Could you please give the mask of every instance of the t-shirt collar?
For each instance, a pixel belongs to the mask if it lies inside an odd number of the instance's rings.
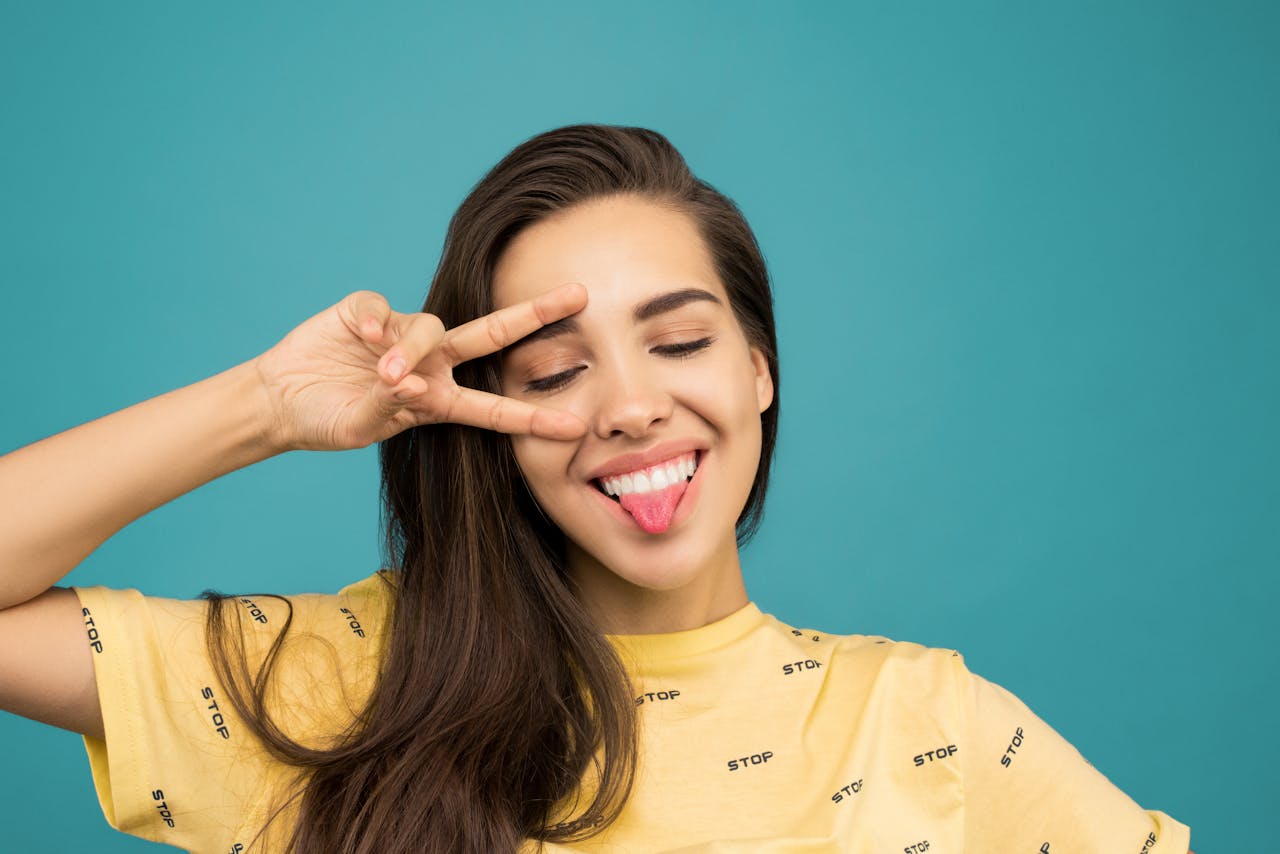
[[[650,661],[685,657],[699,654],[728,645],[746,636],[763,622],[764,616],[755,603],[749,601],[746,605],[725,617],[697,628],[666,633],[644,634],[605,634],[606,638],[618,648],[644,660]]]

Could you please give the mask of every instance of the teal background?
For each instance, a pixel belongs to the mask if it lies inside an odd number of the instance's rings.
[[[401,312],[420,307],[452,212],[481,174],[526,137],[580,121],[649,126],[669,136],[698,174],[739,202],[763,246],[774,280],[782,366],[782,430],[764,530],[743,554],[751,597],[785,621],[829,631],[875,633],[963,651],[971,669],[1015,692],[1136,801],[1187,822],[1202,853],[1263,846],[1278,792],[1276,575],[1280,567],[1279,157],[1280,7],[1269,3],[730,3],[222,4],[7,4],[0,8],[3,419],[0,451],[20,446],[220,371],[264,351],[300,322],[358,288],[378,289]],[[227,476],[163,507],[111,538],[62,583],[135,587],[155,595],[195,597],[203,588],[330,592],[378,567],[376,449],[336,454],[297,452]],[[127,852],[154,847],[109,829],[99,811],[79,736],[0,713],[0,817],[6,850]]]

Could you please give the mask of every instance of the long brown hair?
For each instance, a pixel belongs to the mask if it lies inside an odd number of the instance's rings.
[[[265,707],[269,672],[289,621],[255,677],[233,632],[223,625],[225,594],[207,591],[209,653],[235,709],[273,757],[299,769],[305,783],[290,852],[511,852],[526,839],[571,843],[593,836],[617,817],[633,785],[637,754],[634,695],[621,660],[574,595],[566,575],[564,534],[542,514],[523,481],[508,436],[467,426],[440,424],[410,429],[380,443],[385,543],[393,588],[382,667],[357,725],[329,750],[304,746],[282,732]],[[768,272],[755,237],[735,203],[693,175],[672,143],[655,131],[634,127],[575,125],[539,134],[516,147],[476,184],[449,223],[440,262],[422,310],[437,315],[447,329],[492,311],[491,276],[504,249],[521,230],[558,211],[602,197],[630,194],[685,213],[696,223],[747,340],[765,354],[773,380],[773,401],[762,417],[762,448],[756,477],[735,529],[739,546],[751,538],[760,523],[777,429],[780,379]],[[500,392],[497,354],[456,367],[458,384]],[[554,821],[558,808],[584,792],[593,795],[569,820]]]

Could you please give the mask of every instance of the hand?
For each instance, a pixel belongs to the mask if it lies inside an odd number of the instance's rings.
[[[581,310],[587,300],[586,288],[573,282],[528,301],[480,317],[446,331],[438,317],[425,313],[402,314],[391,310],[384,296],[369,290],[353,292],[338,303],[304,322],[254,361],[266,391],[272,421],[268,433],[280,449],[343,450],[365,447],[418,425],[451,422],[511,433],[529,433],[550,439],[574,439],[586,433],[586,424],[570,412],[547,408],[456,385],[451,370],[461,362],[494,353],[544,325]]]

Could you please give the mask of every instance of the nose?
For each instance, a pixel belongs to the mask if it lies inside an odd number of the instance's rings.
[[[612,370],[599,375],[598,404],[592,422],[596,435],[604,440],[623,433],[631,438],[643,438],[656,424],[671,418],[675,401],[661,384],[657,376],[638,365],[619,365]]]

